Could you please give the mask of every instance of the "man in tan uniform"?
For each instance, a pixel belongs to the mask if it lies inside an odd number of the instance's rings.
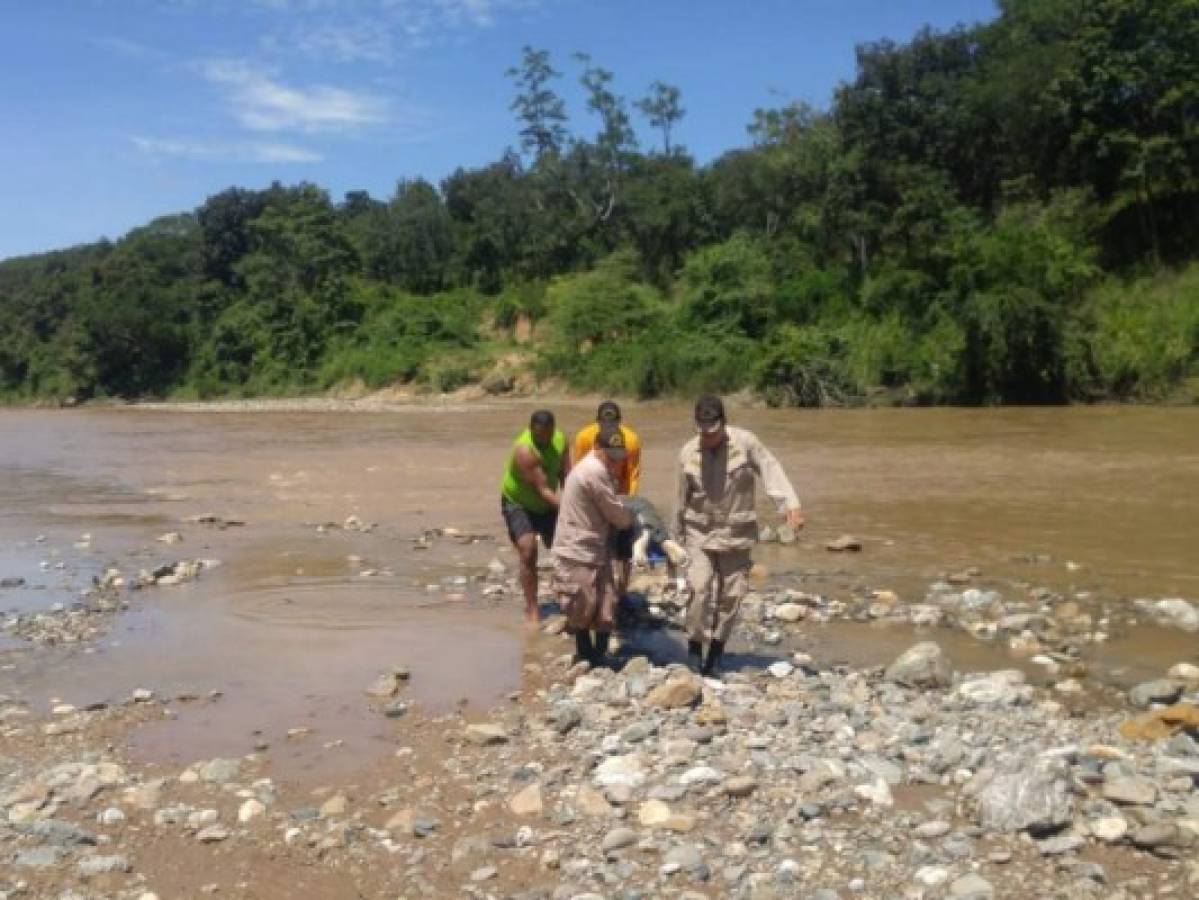
[[[567,632],[575,635],[577,658],[599,666],[607,652],[618,600],[614,582],[611,561],[612,529],[628,529],[633,523],[633,516],[617,496],[615,478],[625,461],[627,450],[624,437],[618,425],[606,422],[597,435],[591,452],[573,466],[562,493],[553,548],[554,562],[553,587],[567,620]],[[592,629],[595,633],[594,644],[591,637]]]
[[[755,480],[761,477],[765,491],[785,515],[787,524],[799,531],[805,521],[797,495],[777,460],[751,431],[728,426],[721,398],[707,394],[698,399],[694,411],[696,435],[683,446],[680,454],[675,532],[690,558],[686,576],[691,594],[686,616],[689,663],[707,675],[715,675],[748,588],[748,576],[751,565],[750,550],[759,535],[755,504]],[[707,656],[703,655],[703,642],[708,642]]]

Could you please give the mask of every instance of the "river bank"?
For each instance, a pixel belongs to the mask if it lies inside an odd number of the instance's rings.
[[[728,677],[722,684],[681,683],[678,610],[659,576],[644,576],[626,618],[618,671],[570,672],[565,638],[520,628],[513,559],[491,499],[505,449],[535,400],[378,411],[115,409],[0,411],[0,578],[0,751],[1,849],[13,873],[0,889],[12,896],[308,896],[787,896],[798,890],[841,896],[988,896],[981,877],[996,896],[1078,896],[1166,896],[1189,890],[1195,796],[1189,709],[1144,721],[1148,741],[1120,730],[1154,703],[1194,702],[1198,606],[1192,546],[1198,469],[1188,411],[1154,409],[792,412],[735,407],[734,419],[759,433],[795,479],[812,521],[793,543],[767,530]],[[1047,765],[1049,793],[1066,792],[1052,824],[1005,831],[981,805],[984,779]],[[686,405],[629,405],[625,413],[645,439],[644,491],[668,509],[674,448],[688,430]],[[913,644],[934,641],[949,660],[931,685],[911,686],[886,676],[886,668]],[[595,405],[566,398],[553,404],[568,431],[589,420]],[[667,682],[688,702],[661,707],[648,696]],[[1129,802],[1120,778],[1148,780]],[[847,534],[861,550],[827,549]]]
[[[1199,667],[1185,663],[1127,692],[1088,682],[1081,667],[1033,681],[1017,668],[974,670],[978,658],[952,636],[976,630],[912,610],[923,639],[886,666],[842,663],[819,622],[857,622],[862,611],[776,582],[756,593],[725,677],[701,681],[678,663],[675,600],[662,576],[640,576],[610,668],[573,664],[559,616],[525,639],[518,686],[497,704],[440,711],[411,698],[436,672],[398,654],[355,692],[384,726],[388,750],[372,762],[336,776],[299,776],[285,764],[289,745],[319,745],[336,754],[345,739],[328,719],[301,720],[281,734],[261,730],[245,753],[167,763],[138,759],[130,734],[231,700],[223,691],[171,693],[142,687],[126,695],[33,707],[12,696],[0,698],[0,755],[7,761],[0,789],[0,837],[12,859],[3,896],[176,897],[660,897],[944,897],[1172,897],[1199,888]],[[519,592],[501,565],[475,574],[499,595]],[[871,605],[894,609],[896,601],[876,594]],[[969,588],[948,606],[970,600]]]

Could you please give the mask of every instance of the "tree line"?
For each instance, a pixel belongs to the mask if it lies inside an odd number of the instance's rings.
[[[777,404],[832,405],[882,398],[925,403],[1034,403],[1165,397],[1199,372],[1199,0],[1002,0],[994,22],[858,46],[855,78],[839,86],[824,111],[797,102],[754,111],[745,144],[701,166],[685,150],[686,100],[679,88],[659,82],[633,102],[616,91],[614,74],[580,53],[561,72],[549,51],[528,47],[510,71],[517,144],[488,166],[456,170],[439,184],[403,178],[385,201],[356,190],[337,202],[315,184],[227,189],[191,212],[156,219],[120,238],[0,263],[0,395],[9,399],[232,395],[303,392],[356,380],[372,387],[408,381],[447,391],[481,378],[512,351],[516,325],[534,329],[521,363],[580,388],[639,395],[752,388]],[[576,77],[586,100],[586,115],[572,120],[561,91],[567,77]],[[654,136],[642,143],[636,121]]]

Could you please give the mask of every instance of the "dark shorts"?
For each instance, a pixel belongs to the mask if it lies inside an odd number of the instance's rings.
[[[637,525],[627,529],[613,529],[611,533],[610,546],[614,558],[621,561],[632,560],[634,543],[638,534]]]
[[[547,549],[552,548],[558,513],[555,509],[543,514],[529,511],[505,497],[501,497],[501,512],[507,527],[510,539],[515,542],[523,535],[534,532],[540,536],[543,544]]]

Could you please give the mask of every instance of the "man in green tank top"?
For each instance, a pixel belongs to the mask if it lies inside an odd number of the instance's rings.
[[[565,435],[556,428],[553,413],[548,410],[538,410],[531,416],[528,428],[516,438],[507,461],[501,486],[501,510],[510,538],[519,558],[520,579],[524,595],[526,621],[535,625],[540,618],[537,600],[538,534],[547,549],[552,547],[562,485],[569,471],[569,459]]]

